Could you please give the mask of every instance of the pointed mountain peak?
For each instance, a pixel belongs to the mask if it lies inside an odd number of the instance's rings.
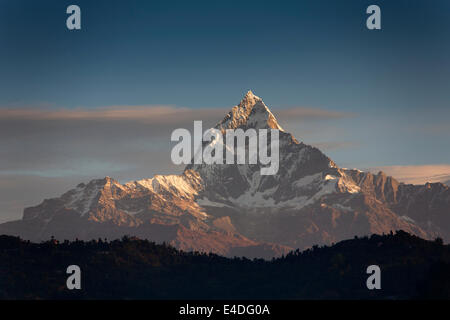
[[[245,97],[256,97],[251,90],[247,90],[249,91],[247,92]]]
[[[284,131],[278,123],[275,117],[264,103],[262,99],[254,94],[251,90],[249,90],[239,104],[232,109],[223,120],[216,125],[216,128],[223,130],[228,129],[246,128],[263,129],[276,129]]]
[[[101,186],[111,183],[113,184],[118,182],[114,179],[108,176],[105,177],[100,179],[95,179],[90,181],[88,185],[90,184],[93,185],[103,185]]]
[[[102,190],[110,189],[114,187],[116,187],[123,190],[123,186],[116,180],[108,176],[104,177],[106,178],[100,179],[95,179],[86,184],[79,184],[77,187],[78,189],[95,190],[99,191]]]
[[[258,105],[259,106],[265,106],[264,103],[261,98],[253,94],[253,93],[250,89],[243,98],[239,104],[238,107],[245,109],[251,110],[254,107]]]
[[[251,107],[258,103],[259,102],[263,103],[261,98],[253,94],[254,93],[250,90],[249,90],[241,101],[239,105],[239,106],[246,107]]]

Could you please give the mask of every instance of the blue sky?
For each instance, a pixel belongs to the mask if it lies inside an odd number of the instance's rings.
[[[248,89],[261,96],[274,113],[282,115],[284,109],[319,110],[326,116],[285,119],[281,124],[301,140],[319,147],[341,166],[366,169],[384,167],[450,164],[450,1],[384,1],[175,1],[103,0],[49,1],[0,0],[0,119],[2,126],[0,140],[0,173],[7,189],[15,182],[19,191],[28,180],[47,184],[46,194],[36,193],[36,197],[52,195],[60,189],[93,176],[113,175],[126,180],[174,170],[167,164],[169,135],[156,139],[154,132],[132,122],[70,122],[65,117],[60,121],[29,119],[30,111],[90,111],[113,107],[136,112],[136,108],[166,108],[172,118],[170,124],[187,117],[185,112],[172,112],[170,108],[193,111],[196,117],[220,120],[222,112],[237,104]],[[80,5],[82,14],[82,31],[69,31],[66,27],[66,7],[71,4]],[[383,30],[371,31],[365,27],[367,5],[380,5]],[[25,110],[26,119],[12,120],[5,110]],[[114,128],[120,128],[125,140],[115,137]],[[135,160],[140,156],[151,157],[147,160]],[[14,208],[24,205],[18,200]],[[76,138],[80,131],[84,139]]]
[[[113,105],[167,104],[192,107],[207,107],[226,106],[245,90],[250,88],[262,95],[269,105],[286,106],[306,105],[342,110],[370,110],[382,108],[395,112],[427,108],[442,110],[448,107],[450,35],[450,4],[446,1],[391,1],[376,1],[382,11],[382,31],[370,31],[365,28],[365,8],[374,1],[105,1],[47,1],[1,0],[0,15],[1,106],[48,105],[59,107],[93,107]],[[76,2],[82,9],[82,30],[74,32],[65,29],[65,7]]]

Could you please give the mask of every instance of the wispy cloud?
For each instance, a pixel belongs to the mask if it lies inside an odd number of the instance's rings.
[[[303,120],[307,121],[316,120],[324,120],[333,119],[348,118],[355,117],[356,114],[348,112],[342,112],[338,111],[328,110],[318,108],[298,107],[294,107],[296,108],[281,109],[276,112],[276,116],[280,119],[287,121],[299,121]]]
[[[370,168],[370,171],[374,172],[383,171],[388,174],[392,176],[398,180],[405,183],[416,184],[423,184],[427,182],[433,183],[436,182],[441,182],[445,183],[450,181],[450,164],[436,164],[434,165],[416,165],[402,166],[398,165],[394,166],[383,166]]]
[[[438,135],[443,134],[449,134],[450,132],[450,124],[446,122],[447,123],[436,123],[436,119],[433,124],[429,125],[424,125],[421,129],[424,133],[429,134],[434,134]]]
[[[207,120],[213,118],[219,121],[232,108],[194,108],[178,107],[167,105],[144,105],[140,106],[110,106],[101,108],[89,109],[84,108],[66,109],[46,109],[24,108],[0,108],[0,119],[31,120],[121,120],[152,121],[160,123],[174,123],[187,118],[190,119]],[[280,121],[319,120],[334,119],[354,117],[354,113],[334,111],[317,108],[296,107],[291,108],[271,110]]]
[[[167,125],[186,121],[186,119],[203,119],[208,120],[212,118],[219,118],[225,114],[226,109],[197,109],[169,106],[157,106],[114,106],[92,109],[85,109],[81,108],[73,109],[60,109],[56,110],[42,109],[0,109],[0,120],[31,120],[35,121],[56,120],[66,121],[87,120],[116,121],[125,121],[130,120],[149,123],[154,123]]]

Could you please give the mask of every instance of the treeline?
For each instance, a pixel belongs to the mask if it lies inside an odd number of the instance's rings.
[[[101,239],[89,241],[59,242],[53,239],[39,244],[8,236],[0,236],[0,299],[450,299],[450,246],[443,244],[441,239],[427,241],[400,231],[395,234],[379,235],[343,241],[329,247],[314,247],[305,251],[295,251],[283,257],[271,260],[237,258],[231,259],[212,254],[179,251],[168,245],[127,237],[112,241]],[[381,290],[368,290],[366,286],[367,275],[366,268],[370,265],[378,265],[381,270]],[[69,276],[66,272],[68,265],[78,265],[81,270],[81,290],[67,290],[66,281]]]

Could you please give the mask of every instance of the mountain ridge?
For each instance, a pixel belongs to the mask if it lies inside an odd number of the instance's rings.
[[[166,241],[183,250],[209,251],[225,255],[239,254],[268,258],[283,254],[294,248],[306,248],[316,244],[328,244],[358,235],[381,234],[400,229],[427,239],[440,235],[445,241],[450,241],[450,192],[448,186],[441,184],[428,184],[421,186],[404,185],[381,172],[376,175],[358,170],[341,168],[318,149],[300,142],[282,128],[263,100],[249,91],[240,102],[214,127],[222,131],[229,129],[279,129],[279,144],[280,164],[277,174],[264,176],[260,174],[261,165],[189,164],[181,175],[157,175],[152,178],[133,181],[123,184],[109,177],[81,184],[57,198],[44,200],[40,205],[24,209],[23,219],[0,225],[0,233],[16,235],[35,241],[45,240],[51,237],[88,240],[100,237],[116,238],[128,234],[159,241]]]

